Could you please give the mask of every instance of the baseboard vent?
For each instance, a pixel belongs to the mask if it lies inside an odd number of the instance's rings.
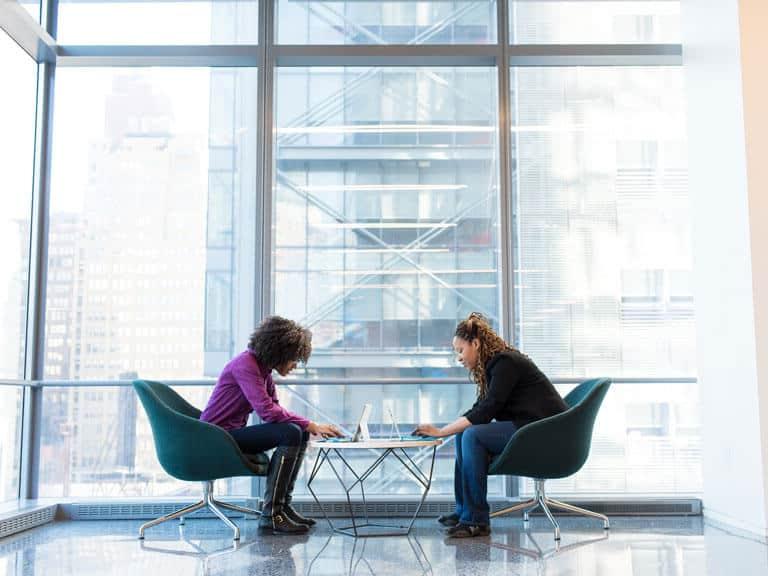
[[[98,520],[121,519],[154,519],[174,512],[194,502],[192,501],[153,502],[139,501],[135,502],[125,501],[118,501],[114,502],[81,502],[61,504],[62,518],[73,520]],[[214,518],[214,514],[206,508],[197,511],[187,516],[187,518]],[[235,504],[258,509],[256,501],[232,500],[224,500]],[[235,517],[242,516],[242,514],[227,511],[227,515]]]
[[[155,502],[123,502],[85,502],[60,504],[62,517],[73,520],[141,519],[153,519],[176,511],[192,501]],[[701,515],[702,508],[700,499],[594,500],[563,498],[568,502],[601,513],[618,516],[682,516]],[[406,517],[414,515],[418,501],[401,501],[369,500],[366,514],[373,517]],[[453,512],[454,502],[447,500],[426,501],[420,510],[420,517],[431,517]],[[322,502],[324,511],[330,517],[348,516],[347,500],[330,499]],[[315,500],[294,500],[294,507],[303,514],[314,517],[323,517],[323,512]],[[491,511],[500,510],[512,504],[511,502],[491,501]],[[213,514],[207,510],[199,510],[188,518],[213,518]],[[233,501],[231,502],[255,509],[259,508],[257,500]],[[365,513],[361,502],[353,502],[354,514],[361,515]],[[568,513],[557,510],[559,516]],[[234,518],[242,515],[231,513]]]
[[[680,516],[701,515],[702,508],[700,499],[685,499],[625,500],[608,501],[594,500],[565,500],[578,506],[607,515],[626,516]],[[388,501],[372,502],[368,501],[367,512],[369,516],[384,517],[410,516],[414,514],[418,503],[405,501],[397,502]],[[324,510],[329,517],[348,516],[348,507],[346,501],[330,500],[323,503],[323,511],[315,501],[293,502],[296,509],[303,514],[314,517],[322,516]],[[454,512],[454,503],[451,501],[434,501],[423,503],[419,516],[431,517]],[[512,505],[512,502],[492,501],[491,510],[496,511]],[[353,508],[355,515],[364,513],[362,502],[353,502]],[[558,515],[568,514],[557,510]]]
[[[57,505],[54,504],[31,509],[27,511],[20,511],[0,517],[0,539],[53,521],[56,514]]]

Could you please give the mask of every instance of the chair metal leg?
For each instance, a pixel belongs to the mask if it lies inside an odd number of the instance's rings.
[[[212,499],[209,499],[207,503],[209,509],[233,530],[233,540],[238,541],[240,538],[240,532],[239,527],[232,522],[217,505]]]
[[[533,505],[537,505],[536,499],[530,499],[523,502],[517,503],[511,506],[501,510],[491,513],[490,516],[492,518],[528,508]]]
[[[196,511],[207,507],[233,531],[234,535],[233,540],[238,541],[240,538],[240,529],[226,515],[221,508],[245,514],[260,516],[261,512],[244,507],[228,503],[216,501],[213,496],[213,481],[205,481],[203,485],[204,492],[202,500],[172,513],[150,521],[142,525],[139,530],[139,539],[144,539],[144,533],[146,529],[167,521],[178,518],[180,525],[184,525],[184,517]]]
[[[261,516],[261,511],[244,507],[237,505],[217,500],[213,500],[217,506],[225,509],[242,513],[246,515],[253,515],[259,517]]]
[[[528,523],[530,519],[528,515],[539,507],[539,502],[540,501],[536,500],[533,505],[529,508],[523,511],[523,519],[524,523]]]
[[[606,530],[610,529],[610,525],[608,517],[602,514],[595,512],[556,500],[550,498],[546,498],[547,503],[553,507],[602,520],[604,529]]]
[[[233,530],[233,540],[238,541],[240,538],[240,532],[239,527],[230,520],[219,507],[213,496],[213,481],[204,482],[204,499],[209,509],[226,524]]]
[[[144,533],[146,529],[172,519],[181,518],[189,514],[206,506],[205,500],[202,500],[191,505],[185,507],[177,511],[148,522],[140,526],[139,531],[139,539],[144,539]]]
[[[554,527],[554,539],[558,542],[560,539],[560,530],[559,525],[552,514],[547,504],[547,499],[542,496],[539,501],[539,504]]]

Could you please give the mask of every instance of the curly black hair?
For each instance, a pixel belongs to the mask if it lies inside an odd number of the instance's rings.
[[[310,330],[289,319],[278,316],[271,316],[264,319],[249,338],[248,349],[262,365],[271,370],[278,366],[292,361],[306,363],[312,351],[311,341],[312,337]]]
[[[480,344],[478,364],[470,372],[471,377],[477,386],[478,397],[484,398],[487,392],[487,380],[485,372],[485,365],[492,356],[499,352],[506,350],[517,350],[505,342],[493,329],[489,320],[479,312],[471,312],[467,318],[458,323],[454,335],[468,342],[478,339]]]

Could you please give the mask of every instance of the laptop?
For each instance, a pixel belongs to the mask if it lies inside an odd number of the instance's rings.
[[[390,416],[392,422],[393,434],[385,437],[392,440],[407,441],[422,441],[435,439],[435,437],[429,436],[423,436],[412,434],[402,434],[399,427],[397,418],[391,408],[388,407],[387,410]]]
[[[429,436],[422,436],[410,434],[401,434],[398,422],[393,412],[389,407],[388,410],[392,423],[392,432],[389,434],[379,435],[372,437],[369,432],[368,423],[372,409],[372,403],[365,403],[353,437],[333,438],[324,439],[325,442],[352,442],[375,441],[418,441],[431,440],[436,438]]]
[[[354,434],[351,438],[347,436],[339,438],[337,437],[327,438],[322,441],[326,442],[357,442],[366,441],[371,439],[368,428],[368,422],[372,408],[372,403],[365,403],[359,420]]]

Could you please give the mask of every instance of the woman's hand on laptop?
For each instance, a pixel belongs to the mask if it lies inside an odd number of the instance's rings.
[[[320,436],[324,438],[335,437],[342,437],[345,435],[335,426],[331,424],[311,422],[306,429],[310,434]]]
[[[441,437],[443,435],[440,429],[435,426],[431,424],[419,424],[413,432],[414,435],[423,436]]]

